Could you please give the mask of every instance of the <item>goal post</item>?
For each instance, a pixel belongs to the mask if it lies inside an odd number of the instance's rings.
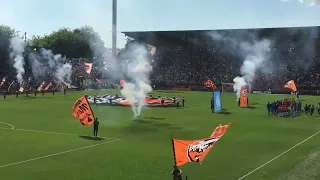
[[[234,92],[233,87],[234,83],[220,83],[222,84],[221,90],[222,94],[224,92]]]
[[[222,92],[234,92],[234,91],[233,87],[234,83],[220,83],[222,84],[221,91]],[[246,87],[248,88],[248,92],[252,92],[251,85],[252,84],[248,84]]]

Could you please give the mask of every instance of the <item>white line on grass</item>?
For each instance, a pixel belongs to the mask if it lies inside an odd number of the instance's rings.
[[[21,131],[31,132],[42,133],[51,134],[62,135],[77,136],[81,136],[77,134],[64,133],[56,132],[42,131],[36,130],[22,129],[6,128],[0,127],[0,129],[10,130]],[[119,138],[106,137],[102,137],[100,138],[109,139],[117,139]]]
[[[290,148],[277,156],[272,159],[268,161],[262,165],[253,170],[240,178],[237,180],[241,180],[245,178],[251,174],[265,166],[278,158],[287,153],[298,146],[307,141],[315,136],[320,133],[320,131],[319,131],[315,133],[299,143]]]
[[[4,124],[10,126],[12,127],[9,129],[14,129],[14,126],[11,124],[3,122],[0,122],[0,124]],[[8,129],[8,128],[7,127],[7,129]]]
[[[114,140],[113,140],[105,142],[92,145],[79,148],[66,151],[61,152],[48,155],[39,157],[26,160],[17,162],[4,165],[1,165],[0,168],[8,167],[11,166],[20,164],[29,162],[37,160],[46,158],[55,156],[68,153],[77,151],[90,148],[106,144],[111,143],[122,140],[120,139],[116,139]]]

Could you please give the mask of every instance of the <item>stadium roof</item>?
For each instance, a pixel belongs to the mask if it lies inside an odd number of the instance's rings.
[[[244,30],[258,33],[260,37],[267,37],[279,31],[305,30],[316,29],[320,33],[320,26],[311,26],[307,27],[297,27],[275,28],[267,28],[253,29],[249,29],[215,30],[196,30],[174,31],[143,31],[121,32],[126,35],[136,40],[155,46],[162,44],[166,44],[169,43],[178,45],[183,46],[188,45],[193,42],[202,42],[205,40],[202,38],[208,38],[207,34],[214,31],[216,32],[231,33],[239,31],[244,31]],[[284,34],[290,34],[289,32]]]

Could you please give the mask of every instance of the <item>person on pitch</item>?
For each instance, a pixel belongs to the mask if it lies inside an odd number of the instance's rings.
[[[98,137],[98,135],[99,123],[98,118],[95,118],[94,123],[94,137]]]
[[[174,169],[171,174],[172,174],[173,180],[182,180],[182,172],[175,164],[173,167]]]
[[[212,96],[210,105],[212,113],[214,113],[214,98]]]

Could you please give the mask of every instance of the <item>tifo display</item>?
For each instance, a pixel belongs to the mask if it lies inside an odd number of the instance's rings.
[[[92,96],[88,96],[87,99],[90,104],[108,105],[119,106],[125,106],[138,105],[138,99],[129,100],[117,95],[113,96],[106,94],[105,95],[93,97]],[[173,98],[169,98],[153,97],[149,96],[144,99],[144,102],[146,106],[156,106],[161,107],[165,106],[168,107],[172,107],[175,105],[175,101]]]

